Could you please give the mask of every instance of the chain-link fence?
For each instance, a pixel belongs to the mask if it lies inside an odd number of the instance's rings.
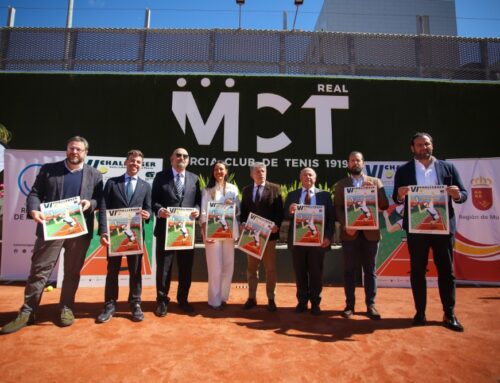
[[[485,80],[500,80],[500,38],[462,38],[449,36],[369,34],[353,33],[243,30],[157,29],[48,28],[0,28],[0,71],[71,71],[224,73],[253,73],[264,74],[377,76]]]

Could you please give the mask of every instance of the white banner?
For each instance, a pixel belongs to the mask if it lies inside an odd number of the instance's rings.
[[[450,160],[456,167],[469,194],[468,200],[462,204],[454,204],[457,223],[457,228],[454,257],[455,272],[457,279],[462,280],[484,282],[496,284],[500,283],[500,158],[487,158],[483,159],[458,159]]]
[[[5,166],[4,179],[5,191],[3,213],[3,218],[1,278],[9,280],[25,280],[29,273],[32,252],[35,240],[36,223],[32,219],[27,219],[26,208],[26,198],[42,165],[46,163],[59,161],[65,158],[65,152],[57,151],[21,150],[5,149]]]

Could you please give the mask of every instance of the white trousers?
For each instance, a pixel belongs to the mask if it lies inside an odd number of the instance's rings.
[[[206,258],[208,273],[208,305],[215,307],[220,306],[223,301],[225,302],[228,300],[234,269],[234,240],[228,240],[216,241],[213,243],[205,243]]]

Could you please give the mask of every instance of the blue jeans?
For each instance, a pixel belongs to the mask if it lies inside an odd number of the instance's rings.
[[[342,241],[344,257],[344,286],[346,298],[346,306],[351,309],[354,309],[355,303],[355,269],[358,258],[363,268],[364,278],[365,301],[367,308],[375,304],[376,288],[376,279],[375,266],[378,247],[378,241],[368,241],[361,231],[355,240],[349,241]]]

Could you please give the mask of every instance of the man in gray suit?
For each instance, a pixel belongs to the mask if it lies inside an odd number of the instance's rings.
[[[86,139],[76,135],[67,141],[66,159],[62,161],[46,164],[42,167],[28,196],[27,201],[28,216],[38,223],[36,232],[37,238],[34,247],[30,272],[25,289],[24,303],[20,310],[16,319],[4,326],[0,332],[4,334],[15,332],[30,324],[34,323],[34,315],[40,301],[46,283],[59,257],[61,249],[65,248],[64,276],[60,300],[61,316],[60,314],[61,326],[71,326],[74,321],[74,315],[72,310],[80,278],[80,271],[83,265],[93,232],[94,212],[99,203],[102,193],[103,184],[101,175],[95,168],[88,166],[84,162],[88,152],[88,143]],[[42,223],[46,218],[40,210],[40,204],[65,199],[80,196],[88,231],[88,234],[68,239],[45,241],[43,233]]]
[[[138,176],[144,159],[143,153],[139,150],[130,150],[124,163],[126,167],[126,173],[118,177],[110,178],[106,183],[99,213],[99,232],[101,236],[101,244],[107,248],[110,244],[110,239],[108,231],[106,210],[111,209],[116,209],[137,207],[141,208],[140,214],[142,219],[149,221],[151,213],[151,186]],[[127,255],[127,264],[129,272],[129,292],[128,301],[131,307],[132,321],[141,322],[145,318],[141,308],[142,279],[141,270],[143,253]],[[122,256],[108,256],[107,260],[108,264],[105,289],[105,306],[101,314],[97,317],[96,323],[107,323],[115,313],[119,290],[118,281]],[[133,231],[129,234],[125,229],[125,234],[133,236]]]
[[[169,300],[168,294],[170,289],[172,260],[175,253],[177,254],[178,282],[177,300],[180,307],[184,312],[190,313],[194,311],[188,300],[188,295],[191,283],[191,278],[194,254],[194,250],[165,250],[166,219],[170,214],[168,207],[188,207],[195,208],[192,214],[192,218],[197,218],[200,212],[201,194],[198,176],[185,170],[189,163],[189,155],[185,148],[176,148],[170,158],[171,168],[157,173],[153,182],[152,195],[153,211],[158,216],[154,232],[156,239],[156,261],[157,269],[156,276],[157,298],[157,307],[155,314],[160,317],[167,315],[167,307]]]
[[[320,306],[322,286],[324,253],[330,249],[331,240],[333,233],[334,212],[333,207],[331,193],[315,187],[316,178],[316,174],[314,170],[310,168],[303,168],[300,173],[300,180],[303,187],[289,193],[286,198],[284,210],[285,217],[290,219],[290,226],[288,236],[288,248],[292,251],[294,269],[296,277],[297,295],[298,303],[295,309],[296,313],[301,313],[307,310],[308,302],[311,301],[311,314],[320,316],[321,312]],[[320,247],[298,246],[293,245],[293,225],[294,215],[297,208],[297,204],[314,205],[320,205],[324,206],[325,213],[324,220],[324,238]]]

